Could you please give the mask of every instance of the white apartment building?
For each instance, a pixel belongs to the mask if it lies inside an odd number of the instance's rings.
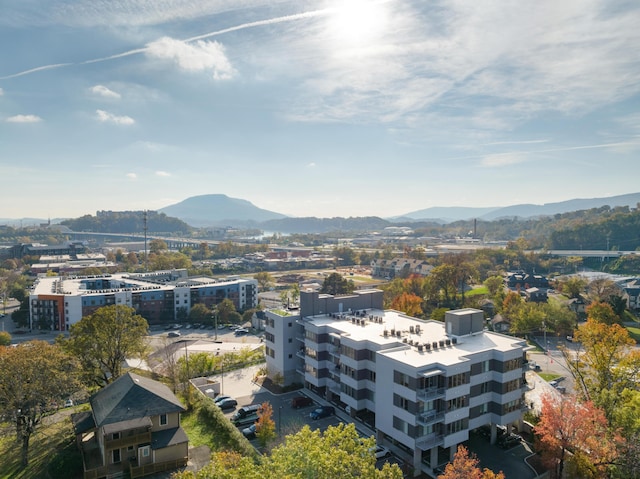
[[[382,290],[362,290],[347,296],[334,296],[302,291],[300,314],[283,315],[267,310],[266,335],[267,365],[271,374],[281,374],[286,384],[297,382],[320,396],[359,417],[373,422],[379,443],[387,442],[395,445],[411,458],[417,476],[421,471],[432,473],[434,468],[452,459],[458,445],[468,439],[470,430],[489,424],[495,442],[497,425],[519,424],[523,408],[525,341],[485,330],[483,311],[470,308],[446,312],[445,322],[417,319],[396,311],[382,310]]]

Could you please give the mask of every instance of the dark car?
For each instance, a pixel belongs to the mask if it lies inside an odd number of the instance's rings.
[[[510,433],[502,436],[498,439],[497,444],[504,449],[509,449],[521,443],[522,438],[519,434]]]
[[[250,426],[242,430],[243,435],[248,439],[252,439],[256,437],[256,425],[255,423]]]
[[[315,420],[327,417],[334,414],[335,410],[333,406],[321,406],[311,411],[310,416],[311,419]]]
[[[217,404],[222,410],[235,408],[237,406],[237,402],[235,399],[231,398],[227,398],[217,402]]]
[[[309,406],[313,404],[313,400],[309,397],[302,395],[292,398],[291,403],[292,408],[296,408],[295,409],[304,407]]]

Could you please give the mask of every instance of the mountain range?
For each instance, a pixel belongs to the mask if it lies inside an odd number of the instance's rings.
[[[380,228],[394,223],[427,222],[446,224],[457,221],[475,219],[491,221],[503,218],[517,218],[522,219],[546,216],[606,206],[613,207],[628,206],[634,208],[640,203],[640,192],[603,198],[577,199],[539,205],[533,204],[523,204],[500,207],[434,207],[410,212],[400,216],[384,219],[376,217],[348,218],[296,218],[260,208],[245,200],[230,197],[220,194],[202,195],[188,198],[181,202],[158,210],[166,215],[179,218],[192,226],[199,227],[222,225],[241,227],[253,226],[271,231],[290,232],[320,232],[343,229],[359,229],[366,224]]]
[[[492,221],[504,218],[528,219],[608,206],[612,208],[625,206],[636,208],[640,202],[640,192],[618,196],[584,199],[575,199],[559,202],[538,205],[534,204],[523,204],[500,207],[434,207],[410,212],[403,215],[389,218],[371,217],[343,218],[289,217],[284,214],[260,208],[246,200],[231,197],[221,194],[212,194],[190,197],[178,203],[161,208],[158,212],[183,221],[192,227],[227,226],[245,228],[256,228],[264,230],[285,233],[323,233],[333,231],[352,231],[379,230],[395,224],[407,224],[418,222],[445,225],[452,222],[476,219],[484,221]],[[34,218],[24,219],[0,219],[0,224],[13,225],[46,223],[48,221]],[[62,220],[51,219],[51,223],[58,223]]]

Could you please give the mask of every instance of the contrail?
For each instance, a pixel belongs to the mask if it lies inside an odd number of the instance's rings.
[[[318,10],[268,19],[251,22],[189,38],[183,41],[187,43],[216,36],[222,35],[230,32],[267,25],[293,21],[325,15],[335,11],[335,9],[322,9]],[[116,59],[143,53],[148,50],[148,47],[144,47],[101,58],[93,59],[75,63],[64,63],[48,65],[38,67],[13,74],[1,77],[0,80],[4,80],[19,77],[40,71],[76,65],[81,65],[102,62]]]
[[[591,149],[607,148],[619,146],[639,145],[640,141],[636,136],[626,141],[587,145],[573,146],[530,150],[515,150],[506,152],[478,154],[466,156],[444,158],[443,160],[451,161],[452,160],[457,160],[476,159],[483,158],[489,155],[493,157],[507,156],[515,154],[531,154],[557,152]]]

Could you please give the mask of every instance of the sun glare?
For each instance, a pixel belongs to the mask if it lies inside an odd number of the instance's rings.
[[[335,13],[331,16],[329,28],[331,33],[337,41],[347,45],[352,44],[358,44],[372,41],[384,31],[387,21],[387,14],[384,3],[380,2],[361,0],[344,0],[335,8]]]

